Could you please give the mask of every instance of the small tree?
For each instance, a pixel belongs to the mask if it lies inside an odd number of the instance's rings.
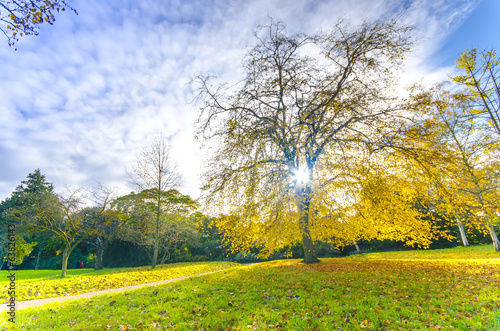
[[[181,183],[181,176],[177,169],[177,166],[172,159],[170,149],[163,135],[156,137],[151,145],[144,148],[137,156],[137,160],[135,166],[132,171],[128,173],[131,180],[141,191],[148,192],[148,198],[155,202],[154,218],[155,216],[154,247],[151,268],[154,269],[157,263],[160,240],[160,233],[161,221],[166,209],[162,208],[166,201],[165,192],[175,188]],[[152,193],[155,197],[150,197]]]
[[[191,211],[197,207],[197,203],[188,196],[182,194],[178,191],[174,189],[165,192],[161,192],[161,215],[160,222],[157,222],[157,193],[155,189],[140,192],[136,194],[132,193],[117,199],[113,204],[116,212],[127,217],[127,224],[120,227],[116,233],[117,237],[136,244],[147,247],[147,252],[152,252],[150,259],[157,258],[157,264],[161,264],[170,259],[180,246],[184,242],[188,241],[195,231],[195,227],[194,222],[188,216]],[[158,244],[156,240],[156,233],[158,233]]]
[[[97,190],[93,191],[81,189],[69,190],[67,195],[55,195],[46,193],[36,196],[31,197],[31,201],[29,206],[21,210],[21,218],[24,224],[34,230],[50,232],[62,239],[65,244],[63,252],[61,278],[66,276],[68,259],[72,251],[85,239],[90,237],[96,232],[99,221],[105,213],[112,200],[113,193],[100,185]],[[86,206],[91,205],[96,206],[97,211]]]

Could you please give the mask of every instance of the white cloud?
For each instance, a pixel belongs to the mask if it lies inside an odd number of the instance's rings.
[[[196,75],[209,73],[219,76],[221,81],[235,82],[242,78],[240,65],[248,45],[253,44],[252,35],[256,24],[266,24],[272,16],[287,23],[289,32],[312,32],[329,28],[341,17],[355,25],[366,19],[389,18],[402,11],[404,1],[363,0],[273,1],[262,0],[244,1],[217,0],[207,1],[117,1],[77,0],[72,4],[80,12],[78,16],[68,13],[58,15],[55,25],[44,27],[39,36],[22,39],[16,52],[4,43],[0,45],[0,56],[3,60],[0,78],[0,198],[6,198],[27,174],[38,167],[60,189],[65,184],[94,184],[96,180],[122,187],[122,194],[130,190],[124,168],[131,165],[138,150],[160,132],[171,138],[174,156],[178,159],[185,176],[184,192],[198,197],[199,177],[203,161],[193,139],[193,124],[198,112],[198,106],[191,103],[195,95],[191,81]],[[451,29],[469,14],[475,2],[444,0],[421,0],[412,3],[403,18],[420,26],[421,43],[410,63],[409,76],[427,75],[438,81],[449,69],[435,68],[428,62]]]

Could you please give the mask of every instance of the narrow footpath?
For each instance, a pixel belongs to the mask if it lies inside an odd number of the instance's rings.
[[[207,272],[209,273],[204,273],[192,275],[181,277],[160,281],[130,286],[124,287],[91,292],[84,293],[76,295],[67,296],[34,300],[20,301],[16,302],[16,311],[18,311],[25,308],[39,306],[49,303],[54,302],[62,302],[70,300],[74,300],[84,298],[89,298],[95,296],[109,293],[113,293],[136,289],[141,287],[152,286],[173,282],[185,279],[204,275],[209,274],[214,272]],[[0,313],[7,310],[7,303],[5,303],[0,305]]]

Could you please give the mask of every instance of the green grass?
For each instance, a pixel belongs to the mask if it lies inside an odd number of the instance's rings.
[[[96,271],[92,269],[74,269],[68,270],[67,277],[63,279],[60,278],[60,271],[50,270],[33,270],[15,271],[16,279],[16,295],[18,301],[64,296],[141,284],[191,275],[215,271],[233,267],[237,265],[236,263],[222,262],[202,262],[198,263],[177,263],[157,266],[153,271],[150,267],[106,269]],[[0,274],[0,287],[4,289],[3,294],[3,301],[6,302],[7,291],[10,281],[7,277],[9,271],[2,271]]]
[[[60,279],[61,270],[15,270],[16,276],[16,280],[20,282],[33,281],[42,281],[52,279]],[[94,275],[99,275],[117,273],[129,271],[135,268],[106,268],[101,270],[87,269],[67,269],[67,277],[70,278],[77,276],[83,275],[87,276]],[[4,279],[5,276],[8,275],[9,271],[2,270],[0,273],[0,287],[8,283]]]
[[[373,253],[357,255],[352,255],[359,258],[378,259],[396,259],[400,260],[405,259],[420,260],[424,259],[429,260],[439,259],[456,260],[467,260],[500,259],[500,254],[494,250],[492,245],[478,245],[474,246],[449,248],[447,249],[425,250],[397,251],[378,253]]]
[[[492,246],[462,249],[412,252],[413,258],[408,252],[382,253],[335,259],[323,259],[320,264],[306,265],[297,260],[275,261],[244,267],[238,267],[178,282],[116,294],[22,310],[18,312],[17,329],[24,330],[289,330],[500,330],[500,254],[492,252]]]

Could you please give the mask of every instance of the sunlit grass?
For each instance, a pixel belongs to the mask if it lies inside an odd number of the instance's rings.
[[[60,279],[60,271],[48,270],[37,270],[15,271],[16,279],[16,295],[18,301],[64,296],[134,285],[186,276],[225,269],[236,266],[238,264],[226,262],[202,262],[198,263],[178,263],[158,266],[152,271],[150,267],[106,269],[96,271],[92,269],[75,269],[69,270],[66,278]],[[7,288],[10,281],[7,277],[7,270],[0,273],[1,280],[0,285],[4,289],[5,301],[7,294]]]
[[[490,255],[487,249],[473,248],[448,250],[456,259],[435,257],[439,252],[418,252],[418,258],[398,258],[392,253],[335,259],[324,259],[320,264],[306,265],[297,260],[276,261],[245,267],[235,268],[175,283],[61,304],[51,304],[41,308],[21,310],[18,314],[18,330],[157,330],[161,329],[180,330],[481,330],[488,331],[500,329],[500,261],[495,254]],[[474,252],[484,256],[478,259],[465,258]]]
[[[495,251],[492,245],[475,245],[477,246],[463,247],[459,246],[454,248],[430,250],[421,250],[399,251],[354,255],[355,257],[365,259],[377,259],[381,258],[386,259],[424,259],[431,260],[435,259],[468,260],[495,259],[500,259],[500,253]]]
[[[28,281],[30,282],[35,281],[39,281],[53,279],[60,279],[61,274],[61,270],[15,270],[16,278],[17,281],[22,283]],[[107,268],[100,270],[96,270],[88,268],[84,269],[67,269],[67,277],[69,278],[82,275],[97,275],[117,273],[127,271],[135,268]],[[3,279],[8,275],[9,271],[3,270],[0,273],[0,286],[4,285],[8,282]]]

